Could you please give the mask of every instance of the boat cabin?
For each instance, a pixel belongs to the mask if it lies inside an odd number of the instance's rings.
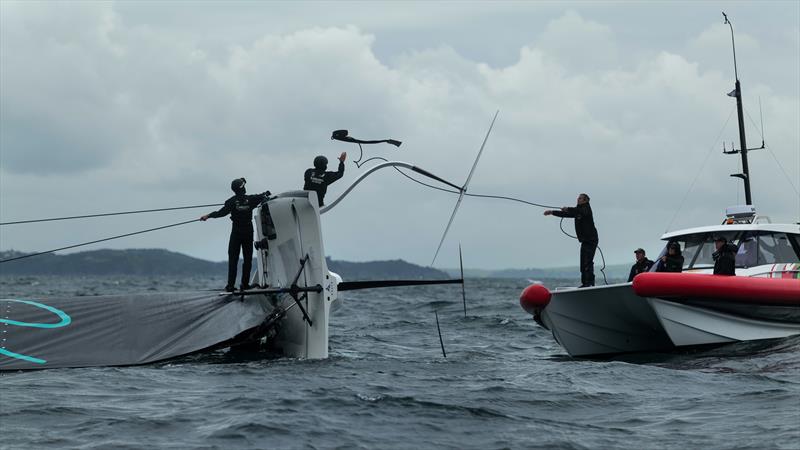
[[[800,224],[772,224],[766,216],[758,216],[751,205],[727,208],[725,220],[719,225],[693,228],[666,233],[660,238],[667,242],[655,262],[666,254],[667,246],[670,242],[677,242],[680,246],[684,259],[683,270],[689,272],[710,273],[714,266],[713,254],[716,250],[714,240],[719,236],[725,237],[727,241],[738,248],[736,259],[737,275],[781,277],[800,277]]]

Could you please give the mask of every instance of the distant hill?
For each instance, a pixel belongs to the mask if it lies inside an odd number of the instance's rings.
[[[46,254],[0,264],[0,275],[101,275],[186,276],[190,275],[223,276],[227,273],[227,262],[212,262],[161,249],[131,249],[127,250],[97,250],[64,255]],[[419,266],[400,260],[361,262],[338,261],[327,258],[328,269],[348,280],[391,279],[442,279],[449,278],[447,273],[433,268]],[[0,252],[0,259],[8,259],[25,254],[11,250]]]
[[[0,275],[113,275],[123,274],[134,275],[207,275],[224,273],[227,267],[226,263],[216,263],[161,249],[144,249],[112,250],[104,249],[63,255],[53,254],[46,254],[0,264]],[[0,252],[0,258],[6,259],[24,255],[24,253],[12,251]]]
[[[504,278],[527,279],[574,279],[580,277],[580,272],[577,266],[575,267],[543,268],[512,269],[494,270],[483,270],[465,269],[465,277],[470,278]],[[604,270],[607,278],[611,280],[627,279],[631,266],[626,264],[607,265]],[[598,264],[596,260],[595,265],[595,274],[597,279],[602,279],[602,273],[599,271],[603,264]],[[444,270],[452,276],[459,276],[459,269],[448,268]]]

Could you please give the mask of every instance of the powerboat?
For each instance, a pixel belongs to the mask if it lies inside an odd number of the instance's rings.
[[[740,149],[723,152],[741,155],[743,173],[731,175],[743,179],[747,204],[728,208],[722,224],[687,229],[666,233],[660,237],[667,243],[659,256],[665,256],[669,244],[676,243],[683,249],[684,263],[681,273],[663,273],[654,271],[637,275],[632,282],[595,287],[549,290],[541,285],[529,285],[520,296],[520,305],[542,326],[551,331],[554,337],[571,356],[586,357],[623,353],[665,351],[683,347],[785,337],[800,334],[800,224],[773,224],[768,217],[758,215],[751,198],[747,151],[744,131],[740,82],[737,77],[734,90],[728,95],[736,97],[739,122]],[[737,248],[734,276],[713,275],[715,242],[721,236]]]
[[[764,223],[756,214],[743,215],[740,208],[730,208],[724,224],[689,229],[666,233],[661,237],[666,243],[659,257],[665,254],[668,243],[676,242],[681,246],[685,260],[682,273],[647,272],[636,276],[633,282],[586,288],[572,288],[550,291],[541,285],[530,285],[520,297],[521,306],[534,317],[539,324],[552,331],[554,338],[573,356],[591,356],[635,352],[667,351],[678,347],[783,337],[800,334],[800,225]],[[713,275],[714,238],[724,236],[737,247],[736,262],[736,276]]]

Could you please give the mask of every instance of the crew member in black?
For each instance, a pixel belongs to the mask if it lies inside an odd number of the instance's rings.
[[[654,262],[646,258],[646,254],[644,249],[639,248],[634,251],[636,262],[631,268],[627,282],[631,282],[635,276],[641,273],[648,272],[651,268]]]
[[[599,241],[597,231],[594,224],[592,210],[589,203],[591,198],[585,193],[581,193],[577,199],[577,205],[574,207],[562,207],[560,211],[554,210],[548,210],[544,211],[544,215],[552,215],[558,217],[575,218],[575,229],[577,238],[581,244],[580,255],[581,287],[595,286],[595,278],[593,268],[593,260]]]
[[[715,238],[715,246],[716,250],[712,255],[713,260],[715,261],[713,274],[718,275],[726,275],[731,276],[735,275],[736,256],[737,248],[735,245],[727,243],[727,241],[725,237],[720,236]]]
[[[342,152],[339,158],[338,170],[336,172],[326,171],[328,162],[326,156],[317,156],[314,160],[314,168],[310,168],[305,171],[304,178],[304,185],[303,190],[308,190],[317,192],[318,199],[320,207],[324,205],[324,198],[328,186],[339,179],[344,175],[344,162],[346,158],[346,152]]]
[[[667,253],[661,257],[656,270],[658,272],[673,272],[678,273],[682,271],[684,260],[680,247],[680,244],[676,242],[670,242],[667,247]]]
[[[270,195],[269,191],[255,195],[246,195],[245,185],[247,181],[243,178],[232,180],[231,187],[235,195],[227,200],[220,210],[201,216],[200,220],[205,221],[209,218],[218,218],[231,214],[232,226],[229,242],[228,251],[229,260],[227,285],[224,289],[228,292],[233,292],[237,273],[240,247],[244,258],[240,290],[249,289],[249,281],[252,267],[253,241],[252,211],[263,201],[265,197]]]

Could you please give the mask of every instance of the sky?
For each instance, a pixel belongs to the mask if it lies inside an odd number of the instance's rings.
[[[365,157],[377,156],[412,163],[459,185],[465,181],[496,110],[499,114],[469,188],[470,193],[508,196],[546,205],[573,206],[578,193],[589,193],[605,261],[609,264],[631,262],[637,246],[657,254],[664,231],[720,223],[727,206],[744,203],[742,182],[728,175],[741,171],[739,157],[722,155],[722,147],[739,146],[734,99],[725,95],[735,87],[730,30],[723,22],[723,9],[733,23],[749,147],[759,147],[763,135],[767,149],[748,153],[755,208],[774,222],[800,222],[800,2],[301,2],[0,2],[0,222],[154,208],[221,203],[230,196],[230,180],[245,176],[249,192],[297,190],[315,155],[326,155],[331,161],[343,151],[349,154],[344,178],[328,189],[328,204],[368,168],[353,165],[359,147],[329,139],[332,130],[345,128],[358,139],[401,139],[402,147],[365,146]],[[322,219],[326,253],[335,259],[357,261],[400,259],[429,266],[458,196],[425,188],[389,169],[373,174]],[[466,267],[490,269],[578,265],[578,243],[561,233],[558,219],[543,216],[543,209],[507,201],[466,197],[434,266],[456,267],[460,242]],[[188,220],[213,210],[204,209],[0,227],[0,249],[36,252]],[[165,248],[205,259],[225,261],[230,221],[218,218],[81,248]]]

